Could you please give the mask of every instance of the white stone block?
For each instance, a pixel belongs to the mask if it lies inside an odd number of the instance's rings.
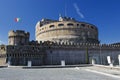
[[[30,61],[28,61],[28,67],[31,67],[32,66],[32,62]]]
[[[8,67],[10,67],[11,63],[12,62],[8,61]]]
[[[92,65],[96,64],[95,63],[95,59],[93,57],[92,59]]]
[[[65,61],[63,60],[61,60],[61,66],[65,66]]]
[[[111,64],[111,60],[110,56],[107,56],[108,65],[109,64]]]
[[[120,67],[120,55],[118,55],[119,65]]]

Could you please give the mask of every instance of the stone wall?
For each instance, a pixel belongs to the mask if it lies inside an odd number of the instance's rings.
[[[27,65],[27,61],[30,60],[31,60],[33,65],[60,65],[62,60],[64,60],[67,66],[68,65],[83,64],[92,63],[92,60],[94,60],[94,63],[99,64],[101,64],[108,65],[107,60],[107,56],[111,56],[112,60],[114,65],[118,65],[118,55],[120,55],[120,45],[108,45],[102,44],[104,45],[98,44],[67,44],[63,43],[65,44],[46,43],[42,43],[40,44],[34,45],[14,46],[7,46],[7,60],[11,60],[11,64],[14,65]],[[17,63],[14,62],[17,61]]]
[[[65,60],[66,64],[81,64],[92,63],[92,60],[94,60],[96,64],[99,64],[108,65],[107,58],[107,56],[110,56],[114,65],[118,65],[119,64],[118,61],[118,55],[120,55],[120,47],[111,46],[107,45],[109,46],[101,45],[103,46],[97,46],[93,45],[95,46],[91,45],[93,46],[80,46],[74,47],[76,46],[66,47],[60,46],[56,48],[55,47],[48,50],[47,51],[47,56],[46,61],[50,64],[60,64],[61,62],[61,60]]]
[[[46,64],[52,64],[56,65],[54,64],[60,65],[62,60],[64,60],[67,65],[80,64],[85,64],[86,62],[86,51],[82,50],[78,50],[64,49],[55,50],[57,49],[53,50],[47,50]]]
[[[13,65],[27,65],[28,60],[29,61],[32,61],[33,63],[33,65],[39,65],[39,66],[43,64],[44,60],[44,57],[45,53],[43,48],[41,47],[43,46],[29,45],[16,45],[18,46],[13,45],[8,45],[7,48],[6,52],[7,51],[6,55],[7,55],[6,61],[9,62],[10,60],[10,64]]]

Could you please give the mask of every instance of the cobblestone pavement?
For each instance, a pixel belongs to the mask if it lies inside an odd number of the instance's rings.
[[[103,74],[96,73],[88,71],[85,70],[87,69],[100,71],[104,71],[102,72],[106,71],[107,73],[107,70],[108,69],[103,69],[96,67],[76,67],[74,68],[44,68],[30,69],[14,68],[0,68],[0,80],[120,80],[120,78],[116,78],[111,76],[107,76]],[[114,73],[118,74],[119,72],[118,70],[117,72],[113,70],[109,71],[108,71],[110,74]]]

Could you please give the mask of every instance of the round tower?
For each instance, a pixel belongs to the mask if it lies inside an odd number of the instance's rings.
[[[26,32],[22,30],[15,30],[17,31],[12,30],[10,32],[9,30],[8,37],[8,44],[11,45],[25,45],[29,43],[29,39],[30,33],[28,32]]]
[[[80,22],[75,20],[74,18],[66,17],[60,17],[58,21],[57,20],[43,19],[36,24],[36,39],[38,42],[42,41],[42,42],[46,41],[59,42],[57,43],[61,42],[80,43],[99,43],[98,36],[98,30],[96,26],[95,25],[84,22]]]

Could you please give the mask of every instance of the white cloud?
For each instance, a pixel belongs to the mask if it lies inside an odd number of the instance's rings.
[[[78,6],[75,2],[73,5],[76,10],[77,14],[82,18],[84,18],[84,16],[80,11],[79,7]]]

